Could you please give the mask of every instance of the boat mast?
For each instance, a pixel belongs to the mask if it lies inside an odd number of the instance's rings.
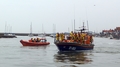
[[[10,28],[10,33],[12,33],[12,25]]]
[[[72,32],[73,30],[73,21],[71,20]]]
[[[7,22],[5,22],[5,33],[8,33],[6,32],[7,28],[6,29],[7,26]]]
[[[42,25],[42,36],[44,32],[43,29],[43,23]]]
[[[11,32],[11,26],[9,24],[8,29],[9,27],[8,31],[10,35]]]
[[[84,23],[83,21],[83,27],[82,31],[85,32],[85,28]]]
[[[87,23],[88,33],[89,31],[89,26],[88,21],[87,19]]]
[[[42,26],[42,38],[45,37],[45,33],[43,23]]]
[[[68,32],[70,32],[69,27],[68,28]]]
[[[74,33],[75,31],[75,18],[74,20]]]
[[[30,36],[32,33],[32,23],[31,21],[30,30]]]
[[[56,33],[56,26],[57,25],[53,24],[53,33]]]
[[[74,5],[74,33],[75,31],[75,3]]]
[[[86,6],[86,15],[87,25],[88,33],[89,31],[89,27],[88,20],[87,9],[87,3]]]

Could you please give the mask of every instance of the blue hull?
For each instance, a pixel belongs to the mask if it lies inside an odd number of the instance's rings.
[[[87,50],[91,50],[95,47],[94,46],[93,44],[87,45],[81,45],[77,43],[55,43],[57,47],[59,50],[60,51],[76,51]]]

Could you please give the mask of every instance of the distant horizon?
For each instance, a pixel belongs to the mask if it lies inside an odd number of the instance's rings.
[[[0,33],[31,33],[29,32],[12,32],[12,30],[10,28],[9,31],[2,31],[4,32],[0,31]],[[100,31],[91,31],[93,32],[99,33],[103,31],[104,30],[111,30],[109,29],[114,30],[116,27],[108,29],[104,29]],[[39,34],[44,33],[58,33],[56,32],[47,32],[43,31],[45,32],[31,32],[36,34],[39,33],[37,34],[41,33]],[[70,32],[75,30],[69,30],[69,31]],[[63,32],[69,32],[67,31],[65,31]],[[90,31],[92,30],[88,30]],[[118,26],[117,25],[117,27],[118,27]]]

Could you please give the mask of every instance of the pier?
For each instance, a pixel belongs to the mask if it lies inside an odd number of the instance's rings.
[[[17,36],[28,36],[30,34],[28,33],[13,33]],[[34,36],[38,36],[38,33],[33,33]],[[50,36],[50,33],[46,33],[48,34],[45,34],[45,36]],[[0,33],[0,37],[4,35],[4,33]],[[39,34],[42,35],[42,34],[43,33]]]

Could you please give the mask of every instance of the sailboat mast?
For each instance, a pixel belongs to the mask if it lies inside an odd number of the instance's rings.
[[[83,23],[83,32],[85,30],[84,21]]]
[[[74,33],[75,31],[75,18],[74,20]]]
[[[7,25],[7,22],[5,22],[5,33],[7,33],[6,31],[7,27],[6,29]]]
[[[83,30],[84,28],[84,21],[83,23]]]
[[[55,28],[56,28],[55,24],[53,24],[53,33],[55,33]]]
[[[73,30],[73,21],[71,20],[72,32]]]
[[[68,28],[68,32],[70,32],[69,27]]]
[[[30,37],[32,34],[32,23],[31,21],[30,30]]]
[[[43,24],[42,25],[42,33],[44,33]]]
[[[56,33],[56,25],[54,25],[54,33]]]
[[[11,27],[10,30],[11,28],[10,32],[12,33],[12,25]]]
[[[75,3],[74,5],[74,33],[75,31]]]
[[[88,33],[89,31],[89,26],[88,21],[87,19],[87,23]]]
[[[89,33],[88,14],[87,14],[87,4],[86,4],[86,20],[87,20],[87,28]],[[87,2],[86,2],[87,3]]]

